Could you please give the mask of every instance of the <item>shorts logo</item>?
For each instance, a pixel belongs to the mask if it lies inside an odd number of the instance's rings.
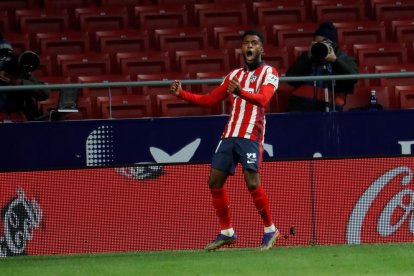
[[[247,162],[248,164],[252,164],[257,162],[257,158],[256,153],[249,153],[245,154],[247,155]]]

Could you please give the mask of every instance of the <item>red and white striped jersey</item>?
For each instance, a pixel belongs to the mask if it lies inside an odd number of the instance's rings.
[[[263,142],[265,130],[265,113],[268,102],[275,92],[278,86],[279,79],[277,70],[273,67],[264,63],[252,71],[245,68],[241,68],[234,70],[227,75],[221,84],[207,95],[196,95],[186,91],[181,91],[179,95],[180,98],[202,105],[210,106],[218,101],[222,100],[228,96],[231,99],[232,107],[229,118],[221,138],[237,137],[249,139],[261,143]],[[227,92],[229,81],[234,78],[237,78],[243,91],[238,95]]]
[[[266,106],[262,107],[254,104],[234,94],[228,94],[232,103],[232,108],[228,122],[223,133],[222,138],[237,137],[249,139],[262,143],[264,137],[265,127],[265,116]],[[260,94],[262,87],[268,85],[274,86],[274,92],[277,88],[278,84],[278,74],[275,68],[264,64],[251,72],[245,69],[238,69],[231,72],[225,79],[221,85],[227,87],[230,79],[236,78],[238,79],[243,90],[253,94]]]

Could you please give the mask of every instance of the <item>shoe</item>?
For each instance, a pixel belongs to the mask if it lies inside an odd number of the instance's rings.
[[[210,251],[218,249],[225,245],[230,245],[236,243],[237,239],[237,235],[236,234],[232,234],[234,235],[230,237],[222,234],[219,234],[214,241],[207,245],[205,249],[208,251]]]
[[[263,238],[261,244],[261,250],[267,250],[271,249],[276,241],[280,236],[280,231],[278,230],[274,231],[276,232],[272,232],[266,233],[263,235]]]

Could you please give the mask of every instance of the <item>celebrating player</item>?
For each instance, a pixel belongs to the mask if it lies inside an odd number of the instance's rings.
[[[234,70],[227,75],[222,83],[206,95],[199,95],[183,90],[180,82],[176,80],[171,84],[170,92],[180,98],[199,105],[211,106],[229,97],[232,104],[232,110],[228,121],[211,162],[211,170],[209,180],[209,186],[212,196],[212,202],[219,220],[221,232],[213,242],[207,245],[206,250],[215,250],[225,245],[235,244],[237,237],[232,226],[229,210],[229,199],[224,186],[227,177],[234,174],[237,164],[241,163],[247,188],[251,195],[255,206],[262,219],[264,226],[264,233],[260,248],[266,250],[272,248],[280,233],[273,223],[270,210],[268,197],[260,184],[259,169],[262,160],[265,120],[265,110],[269,101],[278,87],[278,74],[276,69],[266,64],[261,58],[264,51],[262,34],[254,30],[248,30],[243,33],[241,48],[246,67]]]

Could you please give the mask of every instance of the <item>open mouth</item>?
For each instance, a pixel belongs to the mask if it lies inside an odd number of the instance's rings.
[[[252,50],[248,50],[246,53],[246,57],[252,57],[253,55],[253,51]]]

